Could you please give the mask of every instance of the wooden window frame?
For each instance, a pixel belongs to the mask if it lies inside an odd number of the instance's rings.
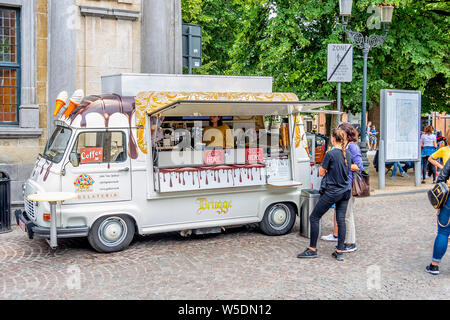
[[[20,8],[7,6],[0,6],[0,10],[11,10],[16,12],[16,20],[17,26],[16,24],[17,59],[15,63],[11,62],[4,62],[0,61],[0,69],[5,70],[15,70],[17,74],[16,87],[17,85],[16,110],[16,121],[0,121],[0,126],[15,126],[19,125],[20,121],[19,117],[20,117],[21,94],[21,15]]]

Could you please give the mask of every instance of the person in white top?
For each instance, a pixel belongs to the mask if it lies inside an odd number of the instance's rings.
[[[422,183],[425,184],[426,174],[427,169],[428,165],[428,160],[429,156],[436,152],[437,148],[437,140],[436,135],[433,134],[434,130],[433,126],[428,126],[424,128],[424,132],[421,136],[421,145],[422,149],[421,153],[422,161],[422,172],[423,178]],[[432,165],[432,173],[433,183],[435,183],[436,177],[436,168]]]

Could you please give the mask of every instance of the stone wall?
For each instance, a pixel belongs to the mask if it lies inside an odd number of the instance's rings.
[[[181,73],[181,0],[0,0],[0,5],[21,7],[22,34],[22,104],[20,108],[21,123],[16,127],[0,126],[0,171],[5,171],[11,178],[12,196],[13,206],[23,206],[22,185],[29,176],[38,155],[43,151],[48,137],[55,127],[53,114],[54,102],[58,93],[65,90],[70,94],[76,89],[83,89],[86,95],[101,93],[101,76],[122,73],[156,72],[169,73]],[[141,23],[145,17],[147,23]]]
[[[22,191],[22,184],[29,176],[38,155],[46,145],[47,133],[41,129],[47,127],[47,47],[48,35],[47,20],[48,16],[47,0],[12,0],[0,2],[4,5],[20,6],[21,18],[21,45],[22,55],[21,59],[22,73],[21,91],[20,122],[17,127],[0,127],[0,171],[6,172],[11,180],[11,199],[13,208],[23,206]]]
[[[140,16],[141,4],[140,0],[115,1],[77,0],[76,4],[80,7],[79,26],[77,33],[76,49],[77,59],[77,88],[83,89],[86,95],[97,94],[101,93],[101,76],[119,73],[140,73],[140,51],[141,21]]]
[[[45,147],[46,141],[48,136],[47,127],[48,100],[47,90],[48,80],[48,0],[37,0],[36,13],[37,51],[37,73],[36,77],[37,81],[37,103],[39,106],[40,112],[39,123],[39,127],[44,129],[39,141],[39,146],[41,149]]]

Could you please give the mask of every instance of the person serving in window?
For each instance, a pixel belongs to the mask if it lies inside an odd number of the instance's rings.
[[[234,140],[232,132],[229,126],[223,123],[222,118],[218,116],[211,116],[210,119],[210,126],[206,127],[203,133],[203,143],[205,143],[207,147],[228,148],[234,148]]]

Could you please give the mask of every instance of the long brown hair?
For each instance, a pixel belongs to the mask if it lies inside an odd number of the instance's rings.
[[[336,140],[336,142],[341,144],[342,152],[342,153],[344,157],[346,167],[348,164],[346,156],[346,139],[347,137],[345,131],[341,129],[333,129],[331,133],[332,137]]]
[[[358,140],[358,133],[356,129],[350,123],[344,122],[340,124],[339,125],[337,129],[340,129],[346,132],[347,142],[348,144],[359,141]]]
[[[433,133],[434,129],[433,126],[426,126],[424,130],[425,134],[429,134],[428,135]]]

